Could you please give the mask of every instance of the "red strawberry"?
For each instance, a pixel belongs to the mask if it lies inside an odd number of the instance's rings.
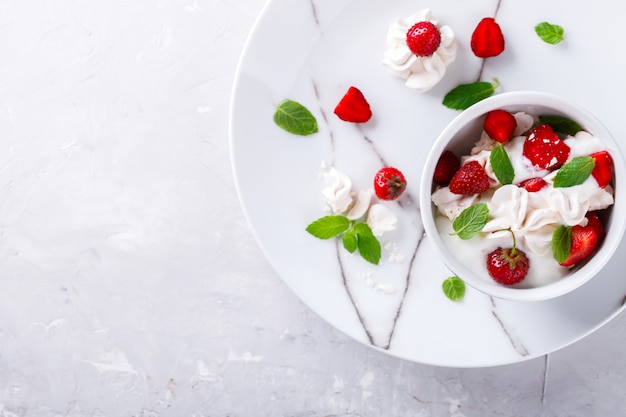
[[[487,113],[483,125],[484,130],[490,138],[501,143],[508,141],[512,137],[517,125],[515,117],[508,111],[497,109]]]
[[[334,110],[334,112],[342,121],[357,123],[363,123],[371,119],[372,113],[369,104],[360,90],[355,87],[351,86],[347,91]]]
[[[505,45],[504,37],[498,23],[492,18],[486,17],[479,22],[472,35],[470,45],[472,50],[477,57],[486,58],[496,56],[503,52]]]
[[[546,169],[550,170],[557,169],[567,161],[570,153],[570,149],[568,145],[563,142],[548,124],[542,124],[531,130],[526,139],[523,145],[523,154],[531,163],[535,169],[540,170]]]
[[[410,50],[417,56],[431,56],[436,51],[440,44],[441,40],[441,35],[439,29],[432,23],[428,21],[421,21],[412,26],[407,32],[406,37],[406,43]]]
[[[391,167],[386,167],[379,170],[374,177],[374,189],[377,197],[383,200],[394,200],[400,196],[404,191],[406,187],[406,181],[402,172],[395,168]]]
[[[604,236],[604,228],[602,223],[596,211],[591,211],[586,214],[588,221],[587,226],[595,230],[598,236],[598,243],[602,240]]]
[[[576,264],[590,257],[595,250],[598,240],[598,235],[593,226],[584,226],[576,225],[571,227],[572,236],[570,254],[566,260],[560,263],[560,265],[568,267]]]
[[[525,189],[529,192],[537,192],[544,188],[548,184],[543,178],[539,177],[532,177],[534,178],[529,178],[519,183],[518,186]]]
[[[488,254],[487,259],[487,269],[490,276],[497,282],[506,285],[510,285],[519,282],[525,278],[529,268],[529,260],[524,252],[514,247],[505,249],[500,247]]]
[[[452,193],[468,195],[481,193],[487,190],[490,186],[489,178],[483,166],[478,161],[470,161],[462,166],[455,174],[452,178],[450,182],[449,188]]]
[[[613,163],[612,158],[607,151],[601,151],[589,155],[595,159],[595,166],[592,172],[593,177],[595,178],[600,188],[604,188],[610,183],[612,175]]]
[[[447,185],[458,170],[460,166],[460,160],[453,152],[449,150],[445,150],[440,157],[434,171],[433,180],[436,183],[440,185]]]

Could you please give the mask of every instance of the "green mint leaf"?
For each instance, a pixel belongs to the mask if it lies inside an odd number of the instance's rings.
[[[502,144],[498,144],[495,148],[492,149],[490,156],[490,162],[497,178],[502,185],[512,184],[515,174],[513,166],[507,153],[505,149]]]
[[[465,240],[471,239],[473,237],[481,231],[487,223],[489,211],[486,203],[478,203],[465,209],[457,216],[453,222],[453,228],[455,232],[454,234]]]
[[[382,250],[380,243],[373,233],[370,227],[365,223],[359,223],[355,224],[349,220],[345,216],[337,215],[329,215],[316,220],[307,226],[306,231],[316,237],[323,239],[328,239],[339,236],[343,233],[342,240],[343,246],[348,252],[353,253],[358,249],[359,253],[364,260],[377,265],[380,261]]]
[[[464,282],[456,276],[452,276],[443,281],[442,286],[443,293],[447,296],[446,297],[453,301],[459,301],[463,299],[466,291],[466,287]]]
[[[358,248],[360,254],[362,258],[371,263],[377,265],[380,261],[382,249],[379,241],[373,234],[369,226],[364,223],[357,223],[354,228],[357,236]]]
[[[317,121],[310,111],[300,103],[288,99],[281,102],[277,107],[274,117],[274,121],[278,126],[287,131],[294,134],[304,136],[316,133],[318,129]]]
[[[354,253],[358,247],[358,240],[356,232],[357,231],[353,228],[349,229],[344,235],[342,239],[343,245],[346,250],[351,253]]]
[[[555,260],[559,263],[563,262],[569,257],[571,248],[572,234],[572,229],[568,226],[562,225],[554,231],[552,237],[551,243],[552,253]]]
[[[323,239],[329,239],[335,237],[344,232],[350,227],[350,221],[345,216],[335,215],[329,215],[316,220],[306,227],[306,231],[318,238]]]
[[[591,174],[595,166],[595,159],[590,156],[580,156],[574,158],[563,166],[558,170],[554,179],[554,188],[564,188],[582,184]]]
[[[552,127],[554,131],[560,133],[573,136],[578,132],[584,129],[576,122],[570,119],[560,116],[547,115],[539,116],[540,124],[548,124]]]
[[[365,223],[356,223],[354,226],[354,232],[355,232],[357,236],[369,236],[369,235],[373,236],[373,233],[370,227]]]
[[[494,94],[498,84],[498,80],[494,78],[494,83],[480,81],[472,83],[459,85],[448,92],[444,97],[442,104],[449,108],[457,110],[464,110],[476,103]]]
[[[554,45],[560,43],[564,38],[564,30],[561,26],[544,21],[536,25],[534,29],[539,38],[545,42]]]

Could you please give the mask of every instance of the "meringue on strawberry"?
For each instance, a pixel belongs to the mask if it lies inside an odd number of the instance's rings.
[[[350,220],[356,220],[364,218],[372,230],[375,236],[381,236],[384,232],[394,230],[397,222],[397,215],[387,207],[373,202],[375,193],[373,189],[361,190],[357,192],[352,190],[352,180],[344,173],[338,170],[334,166],[322,172],[320,176],[324,186],[321,193],[324,203],[324,210],[331,214],[340,215],[344,215]]]
[[[404,19],[398,19],[390,24],[387,35],[387,47],[382,62],[383,66],[392,74],[405,80],[406,86],[420,92],[426,92],[436,85],[444,76],[449,65],[455,60],[458,46],[455,34],[448,25],[437,26],[437,20],[428,9],[424,9]]]

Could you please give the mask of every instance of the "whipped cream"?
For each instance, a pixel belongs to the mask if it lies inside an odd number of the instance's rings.
[[[482,269],[488,253],[500,246],[510,246],[511,234],[506,230],[511,228],[517,239],[518,247],[526,253],[532,266],[526,278],[516,286],[529,287],[547,284],[565,275],[569,269],[559,265],[552,257],[551,242],[553,232],[561,225],[587,225],[586,212],[606,209],[614,203],[614,189],[609,185],[604,188],[599,187],[594,177],[590,176],[582,184],[570,187],[554,188],[554,181],[557,171],[535,170],[522,154],[525,136],[521,135],[533,125],[532,116],[522,113],[516,113],[518,124],[517,135],[503,145],[515,170],[513,184],[503,185],[499,183],[489,160],[490,152],[496,144],[484,132],[471,150],[470,155],[462,157],[462,164],[474,159],[484,166],[492,185],[490,189],[480,194],[472,195],[453,194],[448,187],[438,187],[431,196],[440,216],[436,219],[439,232],[446,245],[455,250],[461,260]],[[464,241],[453,235],[452,221],[466,208],[479,202],[487,203],[489,211],[489,220],[480,234],[469,241]],[[582,131],[573,136],[568,136],[564,141],[571,149],[568,161],[576,157],[608,149],[605,142],[587,132]],[[516,184],[533,177],[542,177],[548,185],[537,192],[529,192]]]
[[[382,62],[383,66],[392,74],[406,80],[405,85],[419,92],[426,92],[434,86],[444,77],[447,68],[455,59],[458,46],[454,33],[450,27],[446,25],[438,27],[441,35],[441,43],[437,50],[430,56],[421,57],[414,54],[407,45],[406,36],[409,29],[415,24],[422,21],[429,21],[437,26],[437,20],[428,9],[424,9],[403,19],[398,19],[390,24],[387,35],[387,47]]]

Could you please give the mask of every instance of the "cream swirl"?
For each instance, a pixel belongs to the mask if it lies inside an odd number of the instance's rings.
[[[559,211],[553,208],[533,207],[532,197],[534,193],[530,193],[524,189],[513,185],[505,185],[495,191],[491,200],[487,203],[491,219],[485,226],[483,231],[489,233],[487,237],[499,238],[502,233],[508,233],[509,228],[517,236],[523,246],[539,256],[549,254],[552,234],[560,218]]]
[[[405,85],[419,92],[428,91],[444,77],[447,67],[455,60],[458,45],[454,33],[450,27],[446,25],[439,27],[441,42],[437,50],[431,56],[417,56],[407,47],[406,38],[408,30],[415,24],[422,21],[429,21],[437,26],[437,20],[428,9],[424,9],[404,19],[398,19],[390,24],[387,35],[387,46],[382,63],[385,68],[392,74],[406,80]]]
[[[352,204],[353,200],[351,193],[352,181],[348,176],[332,167],[329,171],[322,174],[322,179],[326,187],[321,191],[326,205],[327,210],[334,214],[341,214],[347,211]]]
[[[538,192],[529,192],[522,188],[511,184],[500,187],[494,192],[492,198],[487,203],[491,220],[485,226],[483,231],[488,233],[510,229],[518,236],[522,244],[532,252],[540,256],[550,253],[551,237],[553,232],[559,225],[564,224],[569,226],[580,225],[585,225],[587,221],[585,216],[588,211],[600,210],[608,207],[613,204],[612,188],[603,189],[594,184],[595,179],[591,178],[582,185],[564,188],[555,188],[549,187]],[[494,233],[493,237],[499,237],[499,233]]]

